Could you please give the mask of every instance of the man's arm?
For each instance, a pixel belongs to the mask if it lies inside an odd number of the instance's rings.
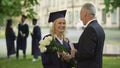
[[[95,30],[91,27],[87,27],[81,36],[80,41],[79,39],[79,44],[77,46],[77,52],[75,54],[75,58],[78,59],[82,59],[80,60],[87,59],[91,59],[95,57],[95,48],[97,44],[96,45],[97,37]]]

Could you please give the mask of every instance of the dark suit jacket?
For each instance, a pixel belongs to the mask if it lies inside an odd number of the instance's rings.
[[[78,43],[74,44],[76,47],[76,48],[78,51],[75,55],[75,59],[76,59],[78,63],[77,68],[102,68],[102,60],[103,48],[104,44],[105,36],[104,32],[102,28],[95,19],[94,21],[93,21],[90,23],[89,24],[85,29],[80,38],[79,39]]]
[[[19,24],[18,27],[18,31],[17,44],[17,49],[26,50],[27,40],[27,39],[29,32],[29,28],[27,24]],[[21,36],[20,31],[25,34],[25,37],[22,37],[22,34]]]
[[[41,30],[39,26],[34,26],[34,28],[32,34],[32,55],[38,55],[36,56],[41,55],[39,47],[39,42],[41,39]]]

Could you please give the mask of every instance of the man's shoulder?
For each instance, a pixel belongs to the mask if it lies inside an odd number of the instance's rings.
[[[25,22],[24,27],[28,27],[30,26],[26,23]]]
[[[24,25],[28,26],[28,24],[26,22]]]
[[[95,20],[93,21],[86,27],[96,29],[101,27],[98,22],[99,21]]]
[[[40,28],[40,26],[38,25],[36,25],[35,28]]]

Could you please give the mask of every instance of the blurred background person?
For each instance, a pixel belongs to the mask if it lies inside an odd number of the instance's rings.
[[[23,57],[26,58],[26,52],[27,40],[29,32],[29,28],[27,23],[25,23],[25,21],[27,17],[28,16],[22,15],[21,20],[21,21],[18,25],[18,31],[17,42],[17,46],[16,50],[17,48],[16,57],[18,60],[19,56],[19,50],[22,50],[23,52]]]
[[[32,34],[31,32],[32,40],[32,50],[33,60],[31,61],[37,61],[39,55],[40,57],[41,55],[41,53],[39,47],[39,42],[41,39],[41,29],[37,24],[37,19],[34,18],[32,21],[33,26],[34,26]]]
[[[15,38],[16,38],[15,34],[13,30],[12,23],[12,19],[8,19],[7,21],[5,33],[6,40],[7,50],[7,58],[11,57],[9,56],[16,53],[15,50]]]

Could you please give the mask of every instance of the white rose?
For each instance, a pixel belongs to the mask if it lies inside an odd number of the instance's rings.
[[[43,43],[47,46],[51,44],[49,43],[52,41],[46,40],[45,39]]]
[[[49,36],[44,39],[44,43],[47,45],[49,45],[52,40],[52,36]]]
[[[40,50],[42,53],[45,52],[46,52],[47,48],[43,46],[39,46]]]
[[[46,40],[51,41],[52,41],[52,36],[49,36],[45,38]]]
[[[48,40],[52,41],[52,36],[48,36],[48,38],[47,36]]]
[[[41,40],[40,42],[40,46],[46,46],[45,40]]]

